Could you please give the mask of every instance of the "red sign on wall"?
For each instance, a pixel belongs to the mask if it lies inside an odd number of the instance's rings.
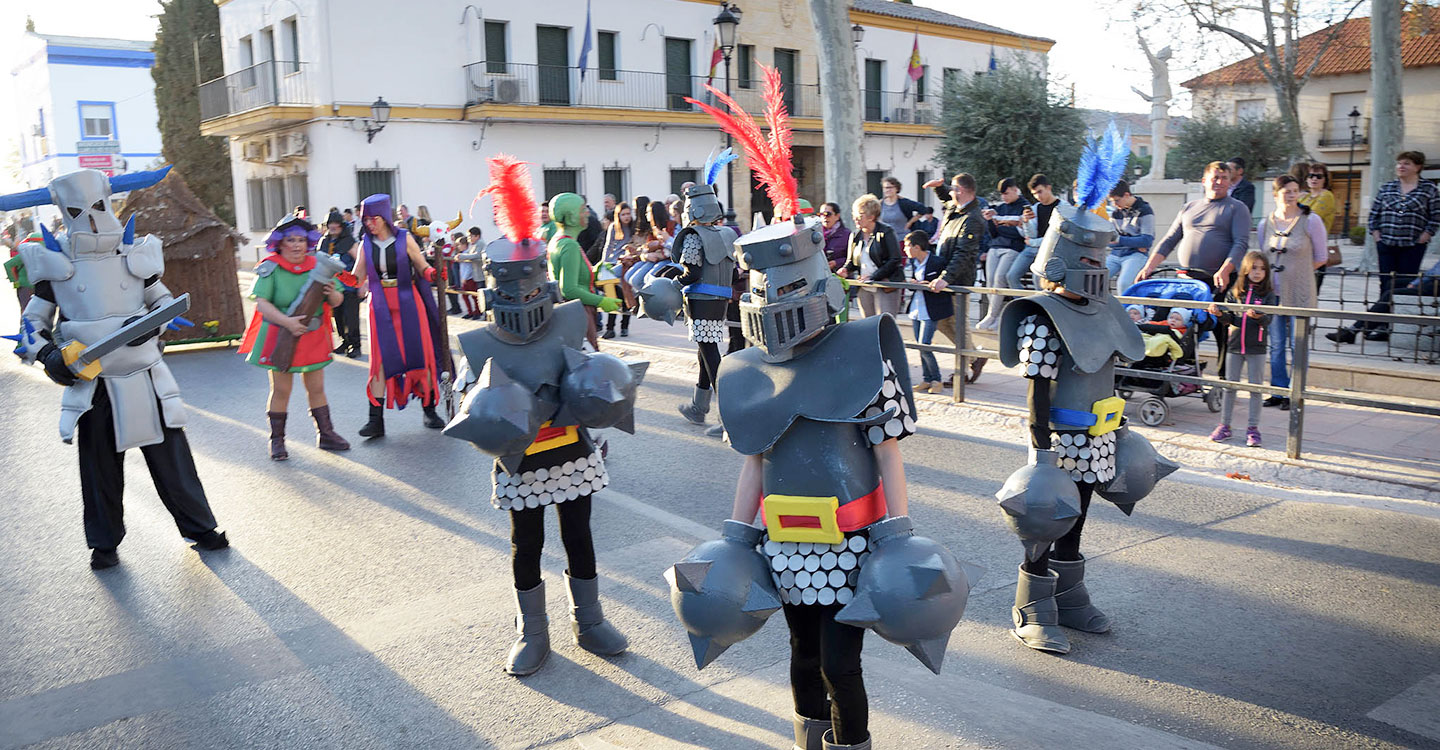
[[[78,158],[79,167],[89,169],[98,169],[105,170],[112,169],[114,165],[113,160],[113,155],[107,154],[100,155],[79,155]]]

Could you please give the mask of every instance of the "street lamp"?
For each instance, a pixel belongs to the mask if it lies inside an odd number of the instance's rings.
[[[865,32],[865,28],[856,22],[851,28],[852,43],[856,46],[860,45],[863,40]]]
[[[1348,238],[1350,228],[1352,195],[1355,189],[1354,154],[1361,114],[1357,107],[1352,107],[1352,111],[1348,114],[1349,126],[1349,158],[1347,172],[1347,183],[1346,198],[1342,228],[1342,235]]]
[[[713,22],[717,30],[717,35],[725,66],[725,92],[727,97],[731,95],[731,60],[736,41],[737,29],[743,13],[739,6],[726,0]],[[727,200],[725,205],[727,219],[734,220],[734,195],[732,162],[726,165]],[[727,149],[733,145],[731,136],[727,132],[726,137]]]
[[[372,119],[363,121],[364,129],[367,135],[367,143],[372,142],[375,135],[384,129],[390,118],[391,106],[381,96],[371,106]]]

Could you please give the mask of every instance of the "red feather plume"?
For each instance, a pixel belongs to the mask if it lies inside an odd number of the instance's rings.
[[[531,176],[527,164],[510,155],[500,154],[488,159],[491,183],[476,196],[476,200],[489,193],[492,197],[495,222],[501,233],[517,244],[525,240],[535,238],[539,230],[539,211],[531,186]]]
[[[775,208],[775,218],[788,219],[798,213],[798,184],[793,174],[792,155],[792,135],[778,70],[761,65],[765,77],[764,98],[766,103],[765,118],[771,132],[768,139],[761,131],[754,118],[729,96],[707,84],[705,88],[720,102],[728,108],[729,112],[691,98],[685,99],[711,116],[724,132],[728,133],[738,141],[746,153],[750,168],[755,172],[757,181],[762,185]]]

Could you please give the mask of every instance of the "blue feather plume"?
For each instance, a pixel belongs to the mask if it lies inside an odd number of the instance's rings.
[[[732,148],[727,147],[717,155],[713,153],[707,160],[705,171],[705,184],[713,185],[718,178],[721,170],[725,165],[738,159],[739,157]]]
[[[1090,210],[1102,204],[1108,196],[1109,192],[1122,176],[1130,153],[1129,143],[1130,135],[1128,128],[1122,136],[1112,120],[1103,134],[1092,140],[1088,139],[1082,154],[1077,176],[1076,193],[1077,207],[1082,210]]]

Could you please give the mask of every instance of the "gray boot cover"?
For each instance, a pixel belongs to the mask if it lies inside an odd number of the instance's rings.
[[[534,588],[524,591],[516,591],[517,608],[516,627],[520,637],[510,650],[505,670],[511,675],[522,676],[532,674],[542,666],[550,651],[550,646],[544,582]]]
[[[724,437],[724,427],[723,423],[718,423],[706,429],[705,434],[706,437],[715,438],[719,439]]]
[[[605,620],[598,598],[598,579],[580,579],[571,577],[567,571],[565,575],[572,616],[572,627],[577,645],[588,651],[599,655],[612,656],[623,653],[628,648],[628,640],[612,625]]]
[[[822,738],[825,733],[831,729],[831,721],[811,719],[802,716],[796,713],[793,718],[795,743],[793,750],[823,750]]]
[[[684,418],[697,425],[704,425],[706,416],[710,409],[712,390],[703,389],[696,387],[694,391],[692,402],[688,404],[683,404],[677,408]]]
[[[1049,566],[1059,577],[1055,598],[1058,609],[1058,621],[1061,626],[1091,633],[1107,633],[1111,626],[1108,617],[1091,603],[1087,588],[1084,583],[1085,560],[1082,556],[1079,560],[1073,561],[1049,560]]]
[[[1020,568],[1015,601],[1012,616],[1015,626],[1011,632],[1014,637],[1026,646],[1037,650],[1061,654],[1067,654],[1071,648],[1068,639],[1060,627],[1055,592],[1060,577],[1052,571],[1045,577],[1032,575]]]
[[[835,738],[833,729],[828,729],[823,733],[822,744],[822,750],[871,750],[872,747],[871,738],[867,738],[863,742],[851,745],[841,745],[834,742]]]

